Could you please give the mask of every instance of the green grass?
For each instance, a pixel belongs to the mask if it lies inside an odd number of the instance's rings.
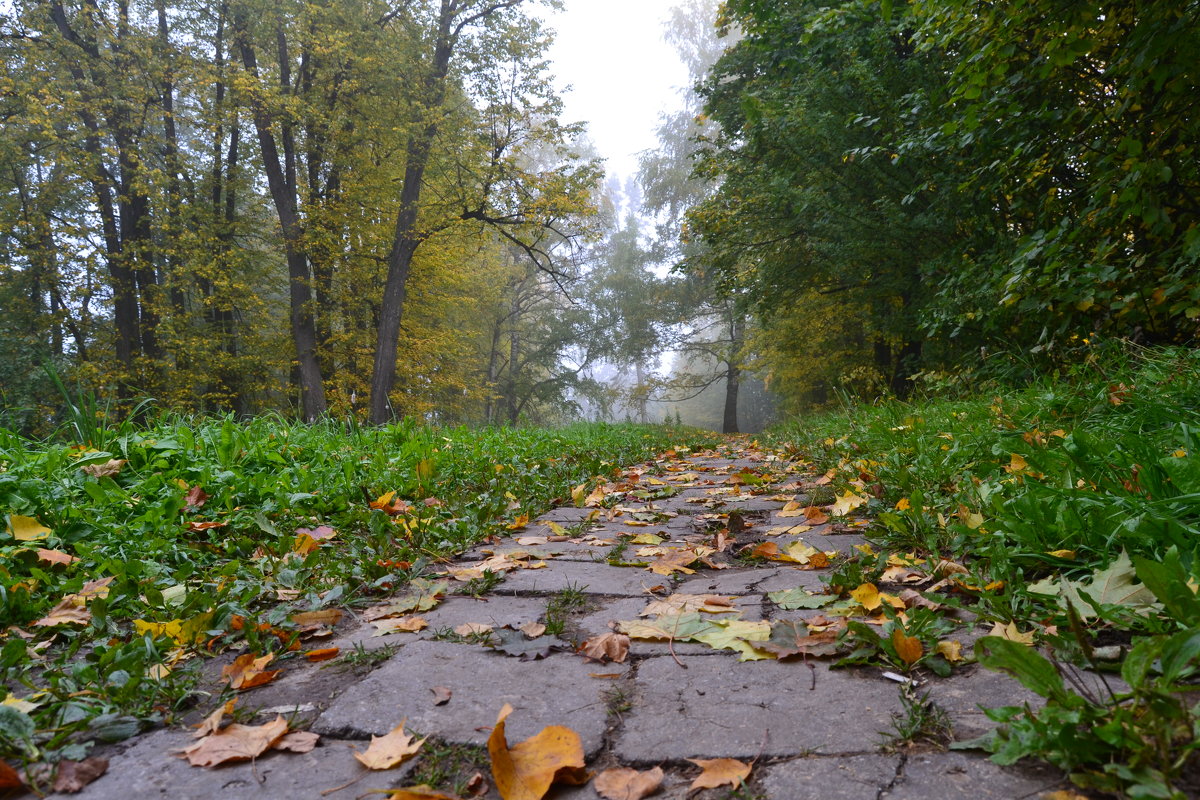
[[[1004,763],[1026,755],[1039,756],[1071,772],[1079,785],[1133,796],[1180,797],[1200,787],[1194,731],[1200,730],[1200,706],[1187,699],[1200,677],[1200,603],[1195,590],[1200,568],[1200,350],[1146,349],[1114,344],[1096,352],[1068,373],[1020,387],[991,386],[987,391],[930,393],[912,400],[859,404],[793,421],[765,437],[821,472],[832,470],[831,488],[870,498],[864,510],[876,520],[868,533],[887,550],[956,561],[966,566],[965,589],[943,596],[950,606],[967,606],[985,621],[1016,622],[1020,631],[1033,631],[1053,662],[1022,645],[1002,646],[989,637],[976,652],[986,666],[1008,672],[1048,699],[1044,711],[999,710],[1007,732],[977,743]],[[1094,657],[1095,647],[1122,646],[1130,651],[1121,667],[1131,692],[1087,698],[1051,679],[1071,664],[1090,669],[1117,668]],[[1157,606],[1120,599],[1122,593],[1072,595],[1059,589],[1070,582],[1090,581],[1103,569],[1123,570],[1134,589],[1142,582]],[[859,556],[862,569],[845,582],[860,580],[872,565]]]
[[[373,429],[332,421],[305,426],[273,416],[246,421],[169,417],[148,425],[97,422],[71,426],[87,443],[31,440],[0,428],[0,616],[9,628],[1,634],[0,674],[11,694],[38,704],[27,712],[0,705],[0,732],[0,757],[27,762],[79,756],[98,738],[115,738],[170,716],[191,702],[199,659],[182,660],[166,678],[151,677],[151,668],[184,652],[206,655],[232,646],[284,652],[290,613],[366,602],[436,568],[437,561],[505,528],[517,515],[541,513],[580,483],[678,444],[699,445],[705,434],[660,426],[582,424],[560,429],[433,429],[406,423]],[[89,599],[90,622],[53,627],[34,626],[62,599],[96,578],[112,578],[106,597]],[[15,541],[6,524],[13,516],[33,518],[51,531],[41,541]],[[297,531],[327,526],[337,533],[307,554],[297,552]],[[370,505],[389,491],[408,508],[393,516]],[[68,566],[39,561],[38,547],[61,551],[79,559]],[[123,459],[119,473],[97,477],[80,469]],[[202,505],[187,503],[193,486],[208,494]],[[182,632],[147,628],[145,624],[176,622]],[[257,632],[264,623],[285,635]]]

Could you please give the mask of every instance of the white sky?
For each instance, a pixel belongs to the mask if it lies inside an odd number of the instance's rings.
[[[688,82],[687,70],[663,37],[665,19],[677,0],[565,0],[563,11],[548,14],[549,23],[558,33],[549,54],[560,88],[570,84],[572,90],[563,93],[565,105],[564,121],[587,121],[590,138],[605,161],[608,173],[623,181],[637,173],[637,152],[655,147],[659,113],[680,106],[678,91]]]

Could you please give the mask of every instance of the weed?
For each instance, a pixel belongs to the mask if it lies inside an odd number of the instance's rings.
[[[633,709],[632,695],[625,686],[618,684],[610,687],[603,692],[603,697],[607,713],[619,719],[627,712]]]
[[[355,643],[353,649],[341,655],[338,664],[357,670],[370,670],[392,657],[398,649],[397,645],[387,644],[377,648],[365,648],[362,643]]]
[[[610,565],[617,566],[622,566],[625,562],[625,556],[630,545],[629,539],[625,537],[618,537],[616,543],[612,545],[605,556],[596,560],[606,562]]]
[[[491,643],[493,638],[490,630],[485,630],[475,631],[465,634],[461,634],[448,627],[434,630],[432,638],[439,641],[444,641],[456,643],[486,645]]]
[[[573,585],[569,585],[549,598],[544,615],[544,622],[547,634],[553,636],[560,636],[564,633],[567,620],[572,613],[586,606],[587,598],[584,592],[585,586]]]
[[[415,760],[407,782],[416,785],[426,785],[437,788],[448,788],[455,795],[466,796],[468,782],[478,772],[487,772],[490,762],[487,749],[483,747],[459,744],[448,744],[435,739],[428,739]]]
[[[951,723],[946,711],[929,698],[928,694],[919,692],[913,682],[901,684],[899,694],[901,710],[892,714],[890,731],[880,732],[886,739],[884,746],[885,750],[893,751],[909,745],[926,744],[944,748],[951,738]]]
[[[503,572],[495,572],[485,569],[480,577],[471,579],[465,583],[462,592],[465,595],[480,598],[489,593],[498,585],[503,581],[505,576]]]

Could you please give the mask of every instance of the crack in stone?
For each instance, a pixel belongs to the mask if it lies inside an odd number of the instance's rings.
[[[876,795],[876,800],[884,800],[885,796],[902,780],[908,757],[906,753],[900,753],[895,772],[890,781],[885,785],[880,788]]]

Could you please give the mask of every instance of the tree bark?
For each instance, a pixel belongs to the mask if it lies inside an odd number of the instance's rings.
[[[739,364],[745,329],[744,317],[736,310],[731,312],[731,323],[730,327],[731,343],[726,372],[726,391],[722,429],[723,433],[739,433],[737,408],[740,378],[740,368]]]

